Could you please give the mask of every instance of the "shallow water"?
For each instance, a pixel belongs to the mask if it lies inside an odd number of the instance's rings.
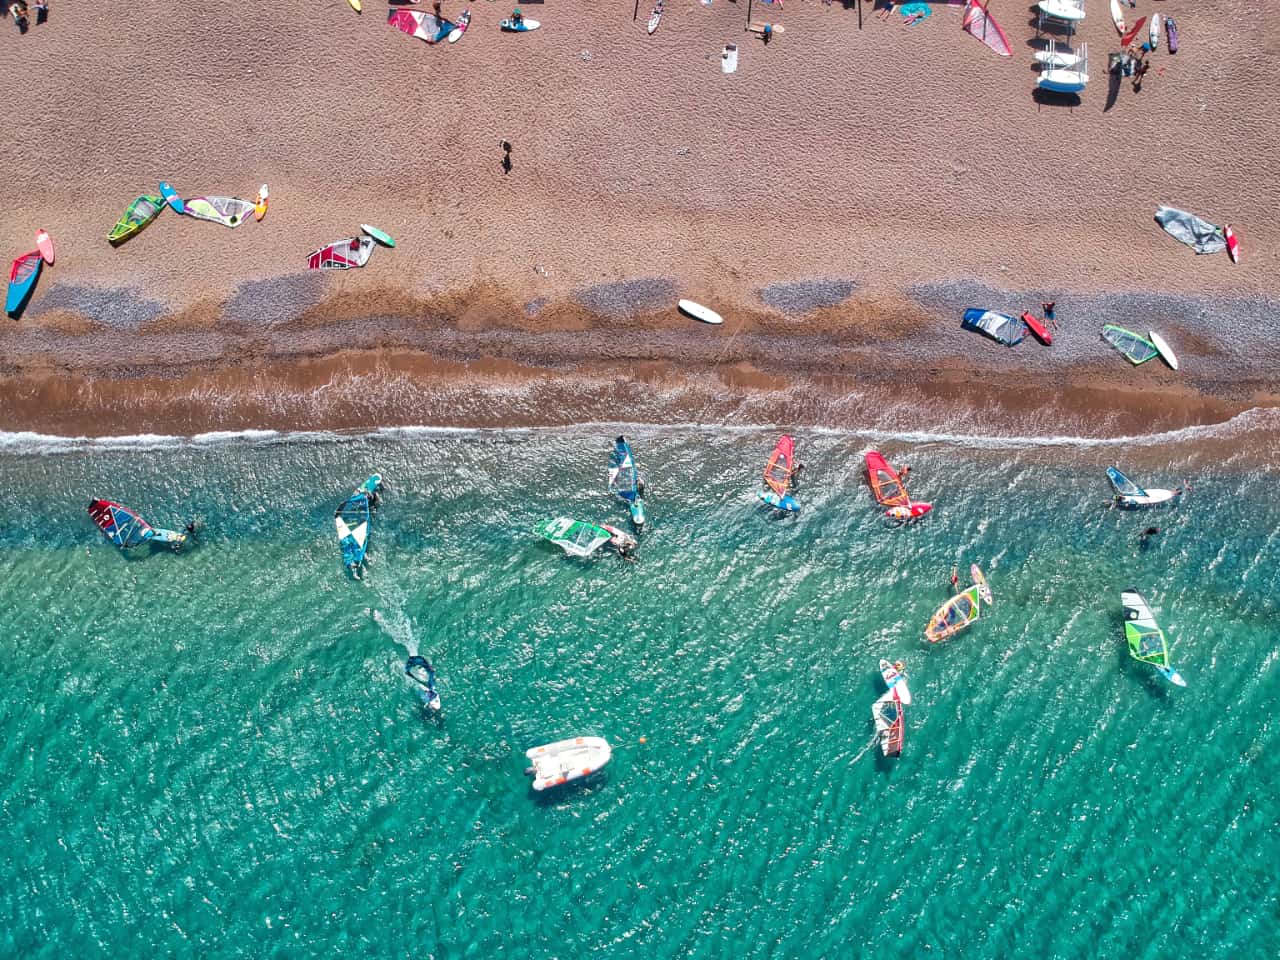
[[[912,463],[911,493],[938,506],[916,527],[885,527],[861,477],[867,438],[824,432],[798,435],[798,455],[809,464],[799,517],[777,519],[751,493],[774,432],[627,428],[651,486],[640,562],[569,559],[530,533],[537,519],[561,514],[622,524],[626,511],[601,491],[612,426],[549,431],[391,432],[369,437],[210,437],[200,444],[153,441],[0,456],[8,503],[0,530],[5,676],[1,953],[36,958],[151,952],[255,957],[343,955],[852,957],[888,945],[903,956],[1261,956],[1275,940],[1277,631],[1280,543],[1276,474],[1206,457],[1179,439],[1143,451],[1142,481],[1162,487],[1190,478],[1194,491],[1176,510],[1138,515],[1105,510],[1102,466],[1126,452],[1113,446],[967,445],[962,438],[877,441],[891,461]],[[525,747],[579,733],[604,734],[618,750],[602,776],[554,795],[533,794],[522,775]],[[84,513],[92,495],[120,499],[164,527],[201,517],[201,543],[188,553],[119,554]],[[332,532],[332,510],[374,468],[392,484],[375,524],[367,580],[344,578]],[[1142,589],[1167,632],[1188,689],[1176,690],[1125,654],[1118,591]],[[989,616],[944,646],[924,643],[922,626],[948,594],[948,572],[979,562],[997,600]],[[867,752],[880,656],[905,659],[914,696],[900,761]],[[401,669],[407,652],[422,651],[439,669],[444,715],[425,717]],[[1137,533],[1154,522],[1163,532],[1143,549]]]

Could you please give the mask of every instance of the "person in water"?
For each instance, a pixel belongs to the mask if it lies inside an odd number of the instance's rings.
[[[1139,543],[1145,545],[1151,537],[1161,534],[1160,528],[1152,526],[1145,529],[1140,536]]]
[[[413,655],[408,658],[405,668],[405,673],[423,688],[423,700],[429,706],[433,706],[438,700],[438,693],[435,686],[435,671],[433,665],[425,658],[419,655]],[[425,683],[414,671],[416,667],[426,670],[427,678]]]
[[[959,579],[958,576],[958,567],[953,566],[950,576],[950,584],[953,589],[957,588]]]

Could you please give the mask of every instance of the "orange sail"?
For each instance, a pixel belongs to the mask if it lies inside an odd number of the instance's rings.
[[[879,452],[870,450],[865,456],[869,480],[878,503],[884,506],[911,506],[911,501],[898,474],[892,469]]]

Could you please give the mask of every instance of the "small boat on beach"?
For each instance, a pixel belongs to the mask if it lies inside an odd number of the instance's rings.
[[[953,636],[979,619],[983,605],[992,605],[993,597],[982,572],[976,563],[970,568],[973,585],[950,599],[933,615],[925,629],[925,638],[932,643],[938,643]]]
[[[153,527],[130,508],[111,501],[96,499],[90,502],[88,509],[89,515],[110,541],[122,550],[150,543],[167,544],[177,551],[187,539],[188,533]]]
[[[1132,586],[1120,595],[1125,618],[1125,634],[1131,657],[1136,660],[1153,666],[1167,680],[1177,686],[1186,687],[1186,681],[1170,663],[1168,644],[1164,632],[1158,625],[1146,601]]]
[[[798,512],[801,507],[790,493],[793,486],[794,441],[792,437],[784,435],[777,442],[764,468],[762,489],[757,494],[760,500],[780,511],[791,513]]]
[[[541,791],[587,777],[601,770],[611,760],[611,747],[604,738],[595,736],[583,736],[564,740],[528,749],[525,756],[533,763],[524,772],[533,778],[532,786],[535,791]]]

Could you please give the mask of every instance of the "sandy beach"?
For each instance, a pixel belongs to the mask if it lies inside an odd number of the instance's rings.
[[[1078,101],[1036,98],[1034,6],[994,4],[1015,56],[1003,60],[960,29],[961,6],[933,3],[933,16],[913,27],[838,3],[792,0],[781,10],[756,2],[751,15],[787,26],[768,47],[744,31],[747,2],[672,2],[652,37],[629,5],[531,4],[524,9],[545,26],[523,37],[497,31],[509,8],[478,2],[462,42],[429,46],[388,27],[384,0],[356,14],[341,0],[205,11],[166,1],[140,8],[52,6],[49,22],[10,36],[0,74],[12,90],[41,77],[34,101],[10,99],[0,240],[16,256],[42,226],[59,249],[22,317],[0,323],[0,429],[89,435],[266,427],[721,420],[855,425],[889,415],[942,427],[958,407],[987,410],[1019,429],[1137,432],[1221,421],[1251,407],[1280,405],[1274,374],[1280,288],[1276,254],[1277,81],[1259,54],[1276,27],[1242,0],[1145,2],[1179,23],[1180,52],[1159,51],[1140,93],[1124,82],[1111,103],[1105,57],[1118,43],[1104,4],[1093,2],[1076,37],[1090,45],[1092,83]],[[127,204],[166,179],[182,193],[249,197],[270,183],[268,218],[233,230],[168,213],[118,249],[104,238]],[[1060,330],[1054,346],[1007,349],[958,328],[970,305],[1017,313],[1057,299]],[[1163,202],[1236,227],[1245,260],[1196,255],[1161,232],[1151,217]],[[360,271],[306,272],[307,253],[357,230],[376,223],[398,239]],[[1097,338],[1103,322],[1162,331],[1183,360],[1178,374],[1153,362],[1135,370]],[[681,295],[711,305],[727,318],[720,329],[695,325],[673,309]],[[738,72],[720,73],[723,43],[740,44]],[[513,144],[511,173],[502,171],[501,139]]]

